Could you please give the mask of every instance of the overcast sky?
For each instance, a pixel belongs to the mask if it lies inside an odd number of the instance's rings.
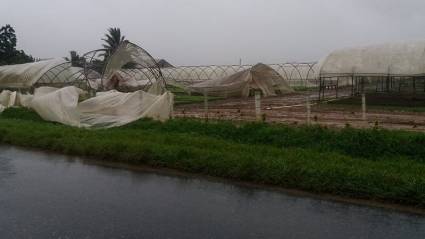
[[[317,61],[333,49],[337,48],[396,41],[425,39],[425,0],[148,0],[0,0],[0,25],[11,24],[16,30],[18,37],[18,48],[22,49],[36,57],[45,58],[66,56],[70,50],[76,50],[81,53],[101,47],[101,38],[108,27],[120,27],[127,39],[143,47],[156,57],[168,59],[172,64],[179,65],[223,64],[238,64],[240,57],[246,63],[278,63],[290,61]]]

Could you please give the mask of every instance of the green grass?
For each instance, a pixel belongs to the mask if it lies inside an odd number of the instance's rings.
[[[199,173],[226,178],[299,189],[320,193],[330,193],[336,195],[393,202],[421,207],[425,207],[425,135],[420,133],[411,133],[398,131],[345,129],[338,130],[315,127],[291,127],[283,125],[249,124],[234,125],[229,122],[214,122],[206,124],[199,121],[179,119],[162,123],[144,119],[123,127],[100,130],[92,130],[80,129],[42,121],[35,113],[21,109],[7,109],[0,117],[0,142],[10,144],[50,150],[62,153],[92,157],[105,160],[147,165],[157,167],[166,167],[193,173]]]
[[[196,95],[175,95],[175,99],[174,97],[175,103],[176,105],[191,104],[196,103],[200,103],[204,102],[204,96]],[[217,100],[222,98],[214,97],[208,97],[208,101],[212,101]]]
[[[302,92],[311,91],[317,90],[317,87],[313,87],[301,86],[296,86],[292,87],[294,91],[298,92]]]
[[[204,96],[198,93],[192,93],[190,96],[184,89],[173,86],[167,86],[167,90],[171,91],[174,95],[174,100],[176,105],[191,104],[196,103],[200,103],[204,102]],[[208,101],[213,101],[223,99],[222,97],[216,97],[208,96]]]

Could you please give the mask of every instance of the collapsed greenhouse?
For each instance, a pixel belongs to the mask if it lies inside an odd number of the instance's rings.
[[[113,54],[107,57],[104,50],[91,51],[72,61],[61,59],[46,60],[33,63],[0,67],[0,111],[12,106],[23,106],[35,109],[44,119],[81,127],[112,127],[128,123],[142,117],[149,117],[160,120],[166,120],[172,116],[173,106],[173,95],[167,91],[167,86],[178,87],[188,94],[195,93],[223,97],[248,97],[254,90],[261,91],[264,97],[289,94],[297,87],[307,90],[318,90],[320,99],[324,99],[332,91],[344,90],[352,95],[368,92],[393,93],[406,93],[416,95],[425,93],[425,41],[420,42],[388,44],[338,50],[331,53],[318,63],[297,63],[217,66],[188,66],[174,67],[169,64],[160,65],[149,53],[131,42],[124,41]]]
[[[202,93],[213,96],[236,97],[248,97],[252,91],[261,91],[263,96],[267,97],[290,93],[293,93],[292,89],[282,76],[270,67],[264,64],[257,64],[251,68],[241,71],[230,76],[219,79],[208,80],[203,82],[192,85],[190,89],[195,92]]]
[[[33,87],[37,87],[47,83],[51,86],[60,84],[64,85],[71,82],[78,85],[77,81],[82,80],[82,68],[72,66],[71,63],[63,59],[50,59],[52,60],[39,61],[39,62],[15,65],[0,66],[0,87],[3,89],[13,89],[28,90]]]
[[[87,53],[77,62],[68,62],[62,59],[57,59],[25,64],[0,67],[0,86],[3,90],[0,94],[0,112],[7,107],[18,106],[31,108],[39,114],[43,119],[79,127],[114,127],[129,123],[143,117],[148,117],[159,120],[166,120],[171,117],[173,105],[173,95],[165,90],[165,83],[160,70],[155,61],[145,50],[130,42],[124,41],[113,54],[106,59],[104,50],[99,50]],[[117,91],[110,83],[116,72],[130,66],[141,71],[148,71],[157,77],[137,86],[132,92],[125,93]],[[91,94],[95,92],[95,96]]]

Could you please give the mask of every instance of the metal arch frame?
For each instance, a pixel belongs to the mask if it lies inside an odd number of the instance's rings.
[[[84,78],[89,88],[94,91],[94,90],[96,90],[91,88],[91,84],[89,82],[91,78],[89,77],[91,72],[96,72],[100,74],[102,87],[103,87],[103,75],[105,70],[106,64],[101,67],[101,72],[96,71],[92,63],[95,60],[101,60],[97,58],[101,55],[99,54],[102,53],[106,54],[107,51],[104,49],[96,49],[98,50],[93,50],[85,53],[85,54],[81,55],[84,60],[83,69]],[[104,58],[102,62],[106,61],[105,60]]]
[[[277,66],[279,70],[280,69],[282,72],[283,70],[284,75],[283,75],[278,72],[280,71],[275,69],[283,78],[289,82],[291,81],[290,76],[289,78],[288,74],[285,69],[285,64],[273,64],[270,66]]]
[[[128,62],[134,64],[134,68],[125,69],[121,69],[120,72],[131,76],[127,70],[129,70],[135,74],[131,77],[136,77],[136,72],[139,73],[137,76],[144,75],[144,79],[148,80],[150,83],[142,87],[144,90],[149,87],[153,85],[153,80],[161,82],[161,86],[165,90],[167,85],[158,62],[145,50],[141,47],[129,41],[125,41],[125,44],[129,44],[136,49],[142,53],[141,57],[142,63],[146,57],[150,60],[149,61],[155,64],[148,64],[144,65],[139,62],[132,61]],[[106,53],[106,49],[100,49],[96,50],[90,51],[81,56],[84,58],[84,73],[88,86],[89,76],[90,70],[95,71],[93,61],[100,56],[100,53]],[[109,63],[103,59],[103,64],[102,69],[100,73],[101,77],[101,85],[103,91],[105,87],[105,72],[107,67]]]
[[[129,44],[141,51],[155,64],[153,65],[149,65],[146,67],[139,64],[140,63],[133,62],[131,63],[136,63],[136,65],[140,65],[142,67],[135,68],[133,69],[138,69],[142,71],[144,74],[143,69],[147,69],[155,78],[156,81],[160,81],[162,83],[161,85],[165,91],[167,84],[164,78],[162,73],[161,68],[158,62],[154,59],[150,53],[141,47],[129,41],[125,41],[126,44]],[[152,86],[152,83],[153,85],[152,79],[148,78],[148,79]]]
[[[177,82],[192,84],[196,82],[202,82],[208,80],[215,79],[230,75],[248,69],[254,65],[201,65],[199,66],[182,66],[171,68],[167,68],[167,79],[171,79]],[[300,63],[291,63],[269,64],[267,65],[275,69],[274,69],[277,73],[290,83],[294,83],[296,76],[300,77],[296,80],[306,83],[303,85],[306,86],[308,81],[312,79],[310,78],[315,75],[314,67],[318,62],[304,62]],[[301,71],[301,68],[307,68],[305,76],[303,73],[305,71]]]
[[[70,61],[66,61],[66,62],[61,63],[52,67],[42,75],[39,79],[34,85],[34,87],[41,86],[61,86],[59,87],[74,85],[80,85],[80,83],[85,79],[81,79],[83,69],[79,71],[73,73],[68,76],[65,80],[66,81],[55,83],[54,81],[64,72],[72,67],[72,65]],[[59,69],[58,72],[54,70]],[[71,79],[76,79],[74,80],[69,80]]]
[[[70,68],[71,66],[71,62],[67,62],[61,63],[55,66],[54,66],[47,71],[41,76],[37,82],[43,81],[44,77],[45,77],[50,81],[45,84],[53,83],[53,79],[54,79],[57,77],[66,70]],[[53,73],[52,71],[60,66],[62,68],[57,73]],[[53,74],[53,77],[50,77],[49,75],[50,73]],[[62,67],[64,65],[68,65],[69,66]]]
[[[152,60],[156,64],[152,67],[140,67],[140,64],[136,63],[136,67],[123,70],[122,73],[134,77],[138,77],[143,80],[147,80],[152,83],[152,79],[161,79],[166,83],[164,78],[171,79],[178,81],[184,78],[184,81],[188,83],[200,82],[233,74],[252,67],[252,65],[214,65],[192,66],[184,66],[172,68],[167,68],[165,75],[159,67],[156,61]],[[296,80],[303,81],[311,80],[311,76],[315,73],[314,67],[317,63],[314,62],[308,63],[291,63],[269,64],[268,65],[273,68],[286,80],[290,82],[295,81],[295,76],[300,77]],[[72,83],[69,79],[73,78],[82,79],[82,75],[85,81],[92,77],[88,76],[94,71],[104,76],[106,64],[98,65],[102,67],[99,73],[99,66],[95,71],[93,68],[95,59],[99,60],[100,54],[106,52],[103,48],[85,53],[82,57],[84,59],[83,70],[75,73],[67,77],[65,84]],[[72,67],[71,62],[67,61],[51,68],[51,69],[43,74],[40,78],[43,79],[45,84],[52,84],[55,78],[61,74],[67,69]],[[58,71],[53,71],[59,67],[62,68]],[[302,67],[309,69],[301,71]],[[90,87],[90,83],[86,85]]]

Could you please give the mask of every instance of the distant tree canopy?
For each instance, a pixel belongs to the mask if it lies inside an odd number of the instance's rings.
[[[70,57],[65,57],[65,60],[70,61],[72,66],[77,67],[83,67],[84,65],[84,57],[81,57],[75,50],[71,50],[70,53]]]
[[[15,64],[19,64],[23,63],[34,62],[35,59],[30,55],[28,55],[22,50],[17,50],[16,47],[17,43],[17,39],[14,28],[9,25],[6,25],[0,28],[0,65]]]

